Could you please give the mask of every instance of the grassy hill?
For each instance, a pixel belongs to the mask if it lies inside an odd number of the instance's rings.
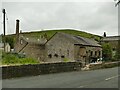
[[[23,35],[28,36],[36,37],[40,37],[40,35],[42,35],[46,34],[48,38],[48,39],[52,36],[57,32],[61,32],[74,35],[79,36],[86,37],[87,38],[91,38],[92,40],[92,38],[98,41],[100,40],[101,36],[96,35],[92,34],[86,32],[80,31],[69,29],[63,29],[61,30],[48,30],[40,31],[32,32],[28,32],[22,33]]]
[[[42,36],[46,35],[47,36],[47,40],[48,39],[53,36],[56,32],[61,32],[74,35],[79,36],[86,37],[87,38],[91,38],[92,39],[93,38],[98,41],[100,41],[101,36],[96,35],[88,33],[81,31],[74,30],[70,29],[63,29],[65,30],[61,29],[63,30],[46,30],[42,31],[28,32],[21,33],[21,34],[27,36],[25,37],[29,36],[28,37],[40,38],[40,36]],[[2,58],[3,60],[2,59],[2,64],[28,64],[31,63],[29,64],[33,63],[31,64],[40,63],[38,61],[31,58],[20,58],[17,56],[13,54],[3,54]],[[15,34],[11,34],[13,35],[7,35],[6,38],[6,42],[10,44],[11,48],[14,48],[15,38]],[[0,34],[0,42],[2,40],[1,37],[2,37]]]
[[[46,33],[47,39],[48,39],[53,36],[56,32],[61,32],[74,35],[88,38],[95,39],[97,41],[101,41],[99,40],[103,37],[96,35],[85,32],[71,29],[64,29],[60,30],[48,30],[40,31],[28,32],[24,32],[20,34],[30,37],[39,38],[40,36],[44,36]],[[7,35],[6,38],[6,42],[7,42],[11,45],[12,49],[14,47],[15,39],[15,34],[11,34],[13,35]]]

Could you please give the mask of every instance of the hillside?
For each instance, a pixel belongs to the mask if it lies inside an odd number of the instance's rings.
[[[27,37],[28,36],[29,37],[40,38],[40,36],[42,36],[46,35],[47,40],[48,39],[53,36],[56,32],[61,32],[74,35],[88,38],[93,39],[94,39],[99,42],[102,37],[97,35],[91,34],[86,32],[74,30],[72,29],[64,29],[60,30],[47,30],[41,31],[27,32],[20,33],[20,35],[23,35]],[[10,45],[12,49],[14,47],[15,39],[15,34],[11,34],[13,35],[7,35],[6,38],[6,43],[7,41]]]
[[[41,34],[41,36],[45,34],[46,34],[48,39],[53,36],[56,32],[61,32],[74,35],[88,38],[94,39],[98,41],[100,40],[101,36],[96,35],[92,34],[86,32],[80,31],[69,29],[63,29],[61,30],[46,30],[42,31],[30,32],[26,32],[22,33],[23,35],[28,36],[36,37],[40,37]]]

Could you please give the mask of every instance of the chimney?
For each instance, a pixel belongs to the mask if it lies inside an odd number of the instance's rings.
[[[104,32],[103,37],[106,37],[106,32]]]
[[[16,42],[20,41],[19,40],[19,20],[17,18],[16,23]]]

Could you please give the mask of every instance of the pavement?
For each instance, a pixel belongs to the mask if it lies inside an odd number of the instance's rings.
[[[16,78],[10,79],[6,79],[2,80],[2,87],[5,88],[118,88],[118,78],[120,75],[118,75],[118,67],[114,67],[114,68],[101,69],[97,70],[87,71],[79,71],[67,72],[61,73],[49,74],[36,76],[26,77]]]

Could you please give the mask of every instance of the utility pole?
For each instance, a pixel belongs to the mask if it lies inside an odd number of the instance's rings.
[[[117,51],[116,55],[118,60],[120,59],[120,37],[118,37],[118,42],[117,48],[116,53]],[[115,7],[119,6],[118,7],[118,21],[120,20],[119,16],[120,12],[119,10],[120,6],[119,8],[120,2],[120,0],[114,0],[118,2],[115,4]],[[119,27],[120,26],[118,22],[118,36],[120,35],[119,28]]]
[[[3,10],[3,28],[4,32],[3,37],[4,49],[5,52],[5,15],[6,13],[4,8]]]

